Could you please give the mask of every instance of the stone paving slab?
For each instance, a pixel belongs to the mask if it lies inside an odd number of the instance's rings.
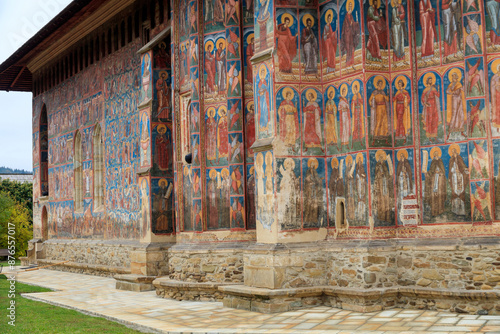
[[[329,333],[333,334],[352,333],[386,334],[395,333],[500,333],[500,316],[463,315],[436,311],[391,309],[379,312],[361,313],[322,306],[280,313],[266,314],[228,308],[224,308],[220,302],[198,302],[180,301],[158,298],[154,291],[144,292],[136,292],[115,290],[115,279],[109,278],[41,269],[34,271],[17,273],[17,282],[41,286],[55,290],[51,292],[22,294],[27,298],[77,310],[81,312],[106,318],[149,333],[319,333]]]

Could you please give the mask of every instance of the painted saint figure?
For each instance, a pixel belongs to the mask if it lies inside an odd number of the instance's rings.
[[[378,75],[374,80],[376,88],[372,93],[369,99],[369,102],[371,110],[371,127],[373,139],[372,140],[372,147],[376,139],[385,139],[387,145],[389,143],[389,139],[390,119],[389,98],[385,91],[386,82],[384,78]]]
[[[252,32],[247,38],[248,44],[246,50],[246,61],[247,81],[251,84],[253,84],[253,72],[251,60],[254,54],[254,35]]]
[[[329,207],[330,206],[329,212],[332,219],[329,221],[334,222],[336,215],[336,200],[338,196],[343,196],[343,182],[342,185],[342,189],[339,189],[338,185],[338,181],[340,177],[339,168],[339,163],[337,158],[333,158],[331,162],[332,171],[330,173],[330,178],[328,184]],[[342,190],[342,194],[338,194],[340,190]]]
[[[450,156],[449,165],[448,181],[451,189],[451,212],[460,216],[465,216],[465,209],[466,189],[469,184],[468,170],[460,154],[460,147],[456,144],[454,144],[449,147],[449,152]]]
[[[423,81],[426,88],[423,90],[421,100],[423,106],[422,119],[424,124],[424,128],[426,133],[426,137],[432,142],[433,141],[437,142],[438,126],[442,122],[441,115],[440,97],[440,93],[436,87],[436,78],[434,73],[428,73],[424,75]]]
[[[297,51],[296,40],[296,36],[293,36],[290,30],[290,27],[294,20],[292,15],[286,13],[282,15],[282,23],[278,25],[275,33],[277,37],[277,51],[279,66],[279,71],[285,73],[292,73],[292,61],[296,55]]]
[[[357,47],[359,42],[360,32],[360,28],[359,21],[357,21],[353,18],[352,13],[354,9],[354,0],[347,0],[346,6],[347,12],[346,12],[341,33],[341,43],[340,43],[342,55],[346,54],[346,66],[354,69],[355,51]]]
[[[337,40],[337,32],[335,31],[332,23],[333,19],[333,10],[329,9],[326,14],[326,22],[325,26],[323,30],[323,51],[326,55],[327,63],[327,73],[335,72],[336,62]]]
[[[491,79],[490,83],[491,115],[492,126],[496,128],[500,132],[500,60],[495,60],[491,66],[491,70],[492,70],[494,74]]]
[[[215,56],[216,65],[217,81],[217,86],[219,94],[225,95],[226,89],[226,82],[227,78],[226,67],[226,63],[225,42],[221,39],[217,41],[218,45],[217,50]]]
[[[328,101],[326,102],[325,109],[325,116],[326,120],[325,131],[325,136],[327,145],[333,145],[338,143],[337,126],[337,108],[334,101],[335,93],[335,87],[330,87],[327,92],[328,97]]]
[[[352,85],[352,90],[353,96],[351,101],[352,119],[352,146],[357,142],[363,143],[364,139],[365,132],[364,119],[364,100],[360,92],[360,86],[359,81],[355,81]]]
[[[217,156],[217,121],[215,120],[215,116],[216,112],[214,107],[210,107],[207,111],[208,118],[206,122],[206,138],[207,146],[206,151],[207,155],[207,159],[213,162],[216,160]]]
[[[219,155],[218,154],[218,163],[221,158],[228,158],[229,147],[228,136],[227,109],[223,106],[220,107],[218,112],[219,116],[219,120],[217,126],[217,147]]]
[[[490,40],[493,45],[500,45],[500,3],[495,0],[486,0],[485,2],[487,11],[491,21]]]
[[[434,56],[434,42],[437,38],[435,16],[435,10],[432,6],[431,0],[420,0],[419,6],[420,18],[420,24],[422,28],[421,56],[423,59],[430,58]]]
[[[387,31],[386,22],[381,9],[379,9],[380,5],[379,0],[370,0],[370,5],[368,9],[367,18],[367,24],[369,35],[367,44],[367,48],[370,53],[371,57],[375,60],[381,61],[381,54],[380,47],[386,49],[388,45]]]
[[[345,145],[349,147],[349,142],[351,135],[351,112],[348,100],[347,99],[347,91],[348,87],[345,83],[340,86],[341,95],[339,99],[339,105],[338,105],[340,120],[340,130],[339,130],[341,142],[341,147]]]
[[[209,41],[206,43],[205,62],[205,71],[207,72],[206,87],[208,93],[214,93],[216,90],[215,85],[215,81],[216,65],[215,56],[212,52],[213,48],[213,42]]]
[[[279,202],[280,212],[283,212],[282,221],[282,229],[296,229],[301,227],[300,220],[300,185],[294,172],[295,162],[292,158],[286,158],[283,163],[283,166],[280,166],[280,171],[282,178],[280,183]]]
[[[413,188],[413,172],[409,161],[408,160],[408,153],[405,148],[397,152],[397,157],[399,162],[396,171],[396,179],[397,193],[399,197],[400,206],[404,198],[414,193]]]
[[[280,119],[280,137],[286,146],[294,146],[297,138],[299,135],[299,128],[297,108],[292,100],[294,96],[294,93],[292,89],[287,87],[283,90],[283,94],[285,98],[280,104],[278,111]]]
[[[407,26],[406,17],[406,12],[401,0],[392,0],[392,10],[391,41],[393,49],[393,62],[404,61],[405,57],[404,43],[408,38]]]
[[[432,217],[438,216],[444,213],[445,209],[446,193],[446,176],[443,162],[441,158],[442,152],[438,146],[431,149],[430,153],[432,160],[429,170],[425,174],[425,201],[430,207]]]
[[[207,221],[208,229],[218,229],[218,219],[219,211],[218,213],[219,205],[219,198],[217,195],[218,190],[217,188],[218,180],[217,180],[219,176],[217,171],[214,169],[209,170],[209,178],[207,186],[207,195],[208,199],[207,208]]]
[[[461,22],[462,18],[461,2],[452,0],[442,0],[441,10],[442,14],[443,22],[444,34],[443,38],[444,42],[444,56],[445,58],[451,55],[455,55],[461,45],[462,33],[462,26]]]
[[[303,131],[304,135],[304,151],[307,151],[308,148],[321,148],[322,137],[321,130],[321,109],[317,101],[317,92],[313,89],[309,89],[306,94],[307,99],[308,101],[304,108],[304,127]]]
[[[304,225],[308,227],[324,227],[325,222],[321,220],[323,207],[324,204],[323,193],[324,186],[322,186],[322,180],[317,171],[318,166],[318,162],[316,158],[310,158],[308,162],[308,170],[307,170],[304,182],[304,206],[303,213]]]
[[[301,33],[301,44],[303,52],[303,64],[305,68],[304,71],[305,74],[317,74],[318,68],[318,52],[319,48],[317,39],[314,32],[312,28],[314,23],[314,18],[309,14],[305,14],[302,20],[305,21],[305,27]]]
[[[407,81],[406,77],[400,76],[396,81],[397,91],[393,98],[394,102],[394,115],[395,113],[394,125],[396,132],[395,137],[399,140],[404,140],[405,144],[407,137],[410,133],[411,125],[411,120],[410,105],[411,101],[410,96],[406,89]]]
[[[380,150],[376,152],[375,178],[374,191],[374,201],[375,199],[374,207],[377,219],[381,221],[389,223],[391,222],[392,212],[394,206],[393,193],[393,182],[390,171],[388,166],[391,162],[385,151]]]
[[[465,100],[465,93],[461,82],[462,72],[458,69],[454,69],[449,72],[450,83],[447,89],[447,113],[448,135],[448,139],[451,133],[460,132],[463,137],[467,137],[464,133],[467,119],[467,114]]]
[[[355,171],[356,189],[356,219],[359,221],[365,221],[366,217],[366,183],[367,177],[366,172],[364,166],[364,159],[362,153],[358,153],[356,156],[356,167]]]
[[[346,202],[346,209],[347,217],[348,221],[354,221],[355,217],[356,209],[356,181],[354,173],[355,164],[353,163],[353,159],[351,155],[347,155],[345,160],[346,164],[345,169],[345,180]]]
[[[270,115],[269,110],[270,105],[269,86],[266,79],[267,75],[267,69],[265,65],[261,65],[259,72],[260,76],[260,80],[258,83],[258,98],[257,96],[258,104],[259,126],[259,132],[265,132],[269,130]]]

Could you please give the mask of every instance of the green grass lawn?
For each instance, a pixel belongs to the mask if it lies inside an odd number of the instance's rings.
[[[27,299],[19,295],[22,293],[31,293],[52,291],[49,289],[20,283],[16,283],[15,299],[9,298],[9,290],[10,284],[5,275],[0,275],[0,315],[0,333],[64,333],[69,333],[73,334],[80,333],[141,333],[141,332],[130,329],[120,324],[102,318],[85,315],[76,311],[63,308],[40,302]],[[16,310],[16,316],[15,327],[8,324],[9,319],[6,316],[6,310],[11,300],[15,300]]]

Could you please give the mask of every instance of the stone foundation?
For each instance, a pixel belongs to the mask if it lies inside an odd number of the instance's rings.
[[[160,278],[153,281],[153,285],[155,286],[157,295],[163,298],[169,298],[179,300],[206,301],[221,301],[224,297],[223,292],[219,290],[219,287],[228,286],[235,283],[195,282],[187,282],[172,280],[165,278]]]
[[[51,265],[50,269],[68,271],[78,273],[84,273],[102,276],[112,276],[116,274],[132,274],[150,276],[160,276],[167,273],[168,263],[168,244],[142,244],[136,241],[94,240],[86,239],[51,239],[43,242],[44,258],[36,260],[40,266]]]
[[[215,291],[216,285],[203,286],[199,283],[239,283],[234,285],[221,285],[216,288],[223,294],[225,306],[263,312],[280,312],[318,305],[325,305],[363,312],[369,312],[396,307],[451,311],[455,312],[500,314],[500,308],[493,302],[500,297],[500,245],[497,238],[478,238],[465,240],[407,240],[341,241],[314,243],[266,245],[258,244],[219,249],[215,246],[175,246],[169,251],[171,272],[162,285],[154,283],[159,296],[184,300],[220,300],[220,294]],[[240,258],[244,263],[244,282],[240,278]]]
[[[115,275],[114,277],[116,281],[116,286],[115,284],[116,289],[121,290],[138,292],[149,291],[154,290],[154,287],[152,283],[155,278],[154,276],[143,276],[131,274],[123,274],[121,275]]]

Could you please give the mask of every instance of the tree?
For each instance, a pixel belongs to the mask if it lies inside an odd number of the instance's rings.
[[[19,258],[20,256],[24,256],[28,246],[28,241],[33,237],[33,228],[30,222],[29,212],[27,208],[17,203],[6,192],[0,192],[0,249],[12,249],[8,246],[12,244],[12,239],[15,246],[15,258]]]
[[[32,183],[22,183],[5,179],[0,182],[0,192],[5,192],[13,199],[19,204],[25,207],[28,211],[29,222],[32,223],[32,211],[33,203],[32,194],[33,188]]]

